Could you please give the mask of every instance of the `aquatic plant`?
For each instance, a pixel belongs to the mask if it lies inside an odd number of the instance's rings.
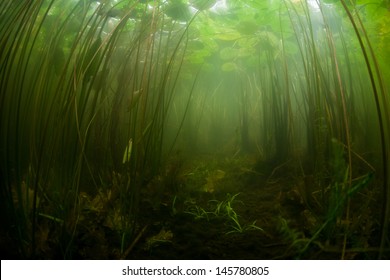
[[[232,226],[232,230],[227,232],[226,234],[237,233],[242,233],[248,230],[257,230],[264,231],[264,230],[256,225],[256,221],[255,221],[251,224],[247,225],[243,225],[240,223],[238,215],[234,209],[233,210],[232,204],[235,199],[239,194],[239,193],[236,194],[232,196],[231,197],[228,193],[228,196],[226,200],[221,202],[222,206],[218,202],[217,207],[219,216],[222,213],[226,216],[226,218],[230,223],[231,228]],[[222,212],[221,212],[221,206],[223,210],[223,212]]]
[[[116,189],[119,206],[121,251],[126,249],[136,231],[139,192],[142,182],[149,179],[159,172],[167,111],[171,103],[185,52],[185,36],[188,25],[172,22],[168,24],[159,1],[150,7],[144,2],[124,3],[69,1],[65,4],[60,1],[2,1],[0,12],[5,16],[0,25],[2,51],[0,55],[1,65],[1,96],[1,159],[2,181],[6,187],[1,191],[8,222],[14,229],[21,256],[32,257],[44,253],[36,245],[41,231],[47,232],[47,218],[53,223],[53,229],[49,231],[49,236],[57,236],[55,242],[64,258],[71,258],[75,236],[77,232],[81,208],[80,190],[95,193],[99,187],[99,182],[109,182],[113,170],[118,174],[108,185]]]
[[[359,42],[359,44],[363,53],[365,63],[368,71],[376,105],[380,132],[382,154],[383,174],[383,188],[384,198],[383,202],[382,223],[380,249],[379,258],[382,258],[384,249],[388,247],[389,241],[388,236],[390,221],[390,182],[388,176],[390,169],[388,152],[389,148],[388,144],[390,139],[389,102],[383,78],[384,73],[381,69],[378,62],[376,54],[374,50],[370,39],[367,33],[359,12],[355,5],[348,6],[345,1],[340,1],[344,8],[353,27]]]
[[[211,212],[209,212],[204,209],[201,207],[197,205],[192,205],[194,206],[188,207],[188,209],[183,212],[192,215],[193,215],[196,220],[200,219],[204,219],[209,220],[209,214],[213,213]]]
[[[233,203],[235,199],[240,193],[233,195],[227,194],[227,198],[221,201],[215,200],[209,201],[210,209],[206,210],[200,206],[192,203],[191,202],[184,212],[193,216],[196,220],[201,219],[205,219],[208,221],[212,221],[212,219],[221,219],[225,221],[229,226],[232,230],[227,231],[226,234],[239,233],[243,233],[249,230],[255,230],[264,231],[262,228],[256,225],[256,221],[254,221],[250,224],[243,225],[240,221],[239,216],[233,207]]]
[[[74,254],[83,211],[86,197],[109,196],[112,226],[116,231],[121,254],[129,251],[143,226],[139,224],[139,207],[142,188],[158,181],[155,197],[169,187],[175,189],[174,196],[184,183],[179,178],[179,168],[170,168],[169,163],[175,151],[182,149],[188,158],[194,158],[195,153],[207,153],[215,157],[238,158],[245,154],[257,158],[259,167],[266,167],[253,173],[256,181],[265,171],[272,170],[273,183],[280,182],[279,172],[306,182],[301,190],[304,205],[318,223],[304,244],[321,244],[335,233],[342,236],[341,259],[349,249],[354,206],[366,192],[381,202],[380,236],[372,246],[380,248],[378,257],[383,258],[389,245],[390,187],[389,178],[390,108],[388,89],[390,77],[388,37],[390,25],[386,1],[330,1],[225,1],[107,1],[55,0],[17,1],[5,0],[0,3],[0,163],[2,218],[17,244],[17,255],[32,258],[56,251],[56,257],[71,258]],[[223,217],[235,232],[241,232],[256,225],[243,226],[232,204],[236,196],[231,196],[208,210],[194,205],[186,211],[199,218]],[[211,192],[217,179],[210,173],[205,186]],[[203,186],[203,173],[196,182]],[[172,212],[178,212],[173,199]]]

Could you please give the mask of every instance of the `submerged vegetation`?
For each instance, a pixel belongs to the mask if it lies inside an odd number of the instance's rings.
[[[146,0],[3,0],[0,4],[0,169],[1,191],[1,251],[4,258],[169,258],[173,259],[214,258],[299,258],[390,259],[390,99],[390,2],[386,0],[271,0],[267,1],[183,0],[150,1]]]

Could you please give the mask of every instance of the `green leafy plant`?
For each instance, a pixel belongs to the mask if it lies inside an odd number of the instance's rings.
[[[228,194],[226,200],[220,201],[216,200],[212,200],[208,203],[215,204],[215,208],[213,205],[209,211],[208,211],[201,207],[193,204],[184,212],[188,214],[192,215],[197,219],[205,219],[209,221],[214,218],[218,219],[222,219],[226,221],[226,222],[232,230],[229,231],[225,234],[238,233],[243,233],[249,230],[255,230],[264,231],[262,228],[256,225],[256,221],[248,225],[242,225],[240,221],[239,216],[236,212],[233,207],[233,203],[237,196],[241,193],[236,193],[238,194],[232,195]]]
[[[197,205],[194,205],[190,207],[185,211],[183,212],[192,215],[196,220],[201,219],[206,219],[208,222],[209,220],[209,214],[211,214],[212,213],[207,211],[201,207]]]
[[[230,231],[225,234],[238,233],[242,233],[248,230],[255,230],[264,231],[264,230],[256,225],[256,221],[255,220],[252,224],[246,225],[242,225],[239,220],[239,217],[235,210],[233,209],[232,204],[235,199],[240,193],[238,193],[232,196],[228,195],[228,196],[227,200],[223,202],[224,212],[228,221],[230,222],[230,226],[234,229]]]

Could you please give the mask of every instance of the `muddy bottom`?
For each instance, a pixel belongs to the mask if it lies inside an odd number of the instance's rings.
[[[141,191],[139,206],[134,225],[125,225],[121,216],[119,198],[111,194],[116,186],[114,182],[109,190],[95,195],[83,193],[85,203],[77,221],[76,231],[70,235],[61,236],[53,227],[54,221],[40,217],[36,244],[37,258],[50,259],[60,259],[64,257],[75,259],[181,259],[185,260],[242,259],[377,259],[380,224],[376,216],[374,194],[371,188],[361,188],[349,207],[349,220],[345,219],[346,204],[338,203],[332,211],[320,203],[313,178],[294,176],[287,164],[272,165],[265,168],[266,163],[256,165],[252,159],[245,158],[233,160],[200,160],[174,170],[147,183]],[[125,226],[133,230],[127,233],[122,230]],[[69,244],[62,247],[57,244]],[[338,201],[344,201],[341,196]]]
[[[228,194],[212,195],[204,195],[196,203],[192,201],[194,205],[183,211],[174,215],[159,216],[160,211],[155,213],[156,220],[148,227],[148,232],[137,245],[128,257],[132,259],[267,259],[288,257],[285,250],[290,246],[279,234],[274,234],[278,231],[276,227],[277,223],[278,211],[276,206],[269,192],[264,191],[252,191],[237,193],[233,201],[228,205],[232,195]],[[265,194],[263,202],[259,202],[258,198],[261,193]],[[166,209],[167,214],[172,213],[171,209]],[[217,209],[218,205],[225,209]]]

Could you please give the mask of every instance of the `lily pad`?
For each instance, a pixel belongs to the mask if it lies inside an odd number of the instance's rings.
[[[235,63],[229,62],[228,63],[224,63],[221,68],[223,70],[221,71],[227,72],[231,72],[237,70],[237,67]]]
[[[227,32],[223,32],[215,34],[214,38],[224,41],[234,41],[242,37],[242,35],[236,31],[225,31]]]
[[[165,14],[170,17],[174,20],[183,21],[189,21],[191,18],[191,13],[188,5],[179,0],[173,0],[168,4],[167,5],[165,10]]]
[[[236,28],[241,34],[248,35],[252,35],[256,33],[259,29],[259,25],[256,21],[252,20],[242,20],[244,21],[240,21],[236,26]]]
[[[215,5],[217,1],[215,0],[191,0],[190,3],[192,6],[198,10],[205,10],[209,9]]]
[[[234,59],[237,55],[237,50],[234,50],[236,49],[229,47],[225,47],[227,48],[223,48],[220,52],[220,58],[223,60],[230,60]]]

